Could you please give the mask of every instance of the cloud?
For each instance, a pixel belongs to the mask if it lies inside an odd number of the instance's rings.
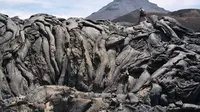
[[[93,0],[0,0],[0,4],[1,3],[3,7],[0,7],[0,12],[3,13],[7,14],[10,16],[18,16],[21,18],[27,18],[34,14],[39,13],[46,13],[56,15],[60,17],[64,17],[67,18],[72,16],[73,17],[85,17],[89,15],[94,12],[98,11],[99,9],[107,4],[113,0],[99,0],[94,2]]]
[[[158,4],[158,6],[162,7],[168,10],[172,11],[186,8],[200,8],[197,6],[200,6],[200,1],[198,0],[166,0],[168,1],[160,0],[148,0],[151,2]]]
[[[4,10],[0,9],[0,13],[2,13],[10,16],[11,17],[18,16],[23,19],[30,17],[30,13],[28,12],[22,11],[18,11],[10,9],[2,9]]]
[[[39,1],[37,0],[0,0],[0,2],[9,3],[11,4],[16,3],[14,4],[18,3],[16,4],[21,3],[33,3]]]

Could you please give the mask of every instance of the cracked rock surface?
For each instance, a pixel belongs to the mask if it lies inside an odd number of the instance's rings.
[[[0,112],[39,112],[43,111],[48,112],[142,112],[155,112],[200,111],[200,33],[196,32],[184,27],[174,19],[169,17],[165,17],[159,18],[155,15],[151,16],[148,21],[143,21],[139,24],[135,26],[129,27],[103,20],[94,21],[80,18],[73,18],[65,19],[46,14],[37,14],[32,16],[28,19],[22,20],[16,17],[10,18],[6,15],[0,13]]]

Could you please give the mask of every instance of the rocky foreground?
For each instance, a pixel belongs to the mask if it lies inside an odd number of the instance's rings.
[[[32,15],[29,19],[21,20],[17,17],[11,18],[1,13],[0,18],[0,112],[39,112],[43,111],[48,112],[112,112],[143,112],[190,111],[200,111],[200,34],[184,27],[174,19],[169,17],[159,18],[153,14],[148,21],[142,21],[139,25],[131,27],[122,26],[108,21],[93,21],[80,18],[69,18],[68,20],[45,14]]]

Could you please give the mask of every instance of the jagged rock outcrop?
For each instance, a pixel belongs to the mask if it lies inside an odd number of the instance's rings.
[[[98,11],[93,13],[89,16],[87,17],[88,19],[97,20],[112,20],[129,13],[142,7],[142,8],[146,10],[144,11],[151,12],[157,12],[161,13],[165,13],[169,12],[164,9],[159,7],[155,4],[150,2],[147,0],[114,0],[114,1],[105,6]]]
[[[16,17],[10,18],[2,13],[0,16],[0,95],[0,111],[5,112],[39,111],[70,112],[118,111],[125,112],[153,111],[157,112],[176,111],[200,111],[199,98],[200,54],[200,34],[184,27],[174,19],[169,17],[165,17],[159,18],[154,15],[149,17],[149,21],[142,21],[139,25],[128,27],[107,21],[95,21],[78,18],[73,18],[65,19],[45,14],[37,14],[32,16],[28,19],[22,20]]]

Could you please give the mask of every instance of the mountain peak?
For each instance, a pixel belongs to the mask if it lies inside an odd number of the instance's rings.
[[[118,2],[125,1],[149,1],[147,0],[114,0],[114,2]]]
[[[155,4],[152,3],[147,0],[114,0],[114,1],[105,6],[98,11],[94,13],[87,17],[89,19],[96,20],[100,19],[107,20],[107,19],[112,20],[116,18],[129,13],[133,11],[142,7],[143,8],[148,12],[158,12],[165,13],[169,12],[164,9],[159,7]]]

